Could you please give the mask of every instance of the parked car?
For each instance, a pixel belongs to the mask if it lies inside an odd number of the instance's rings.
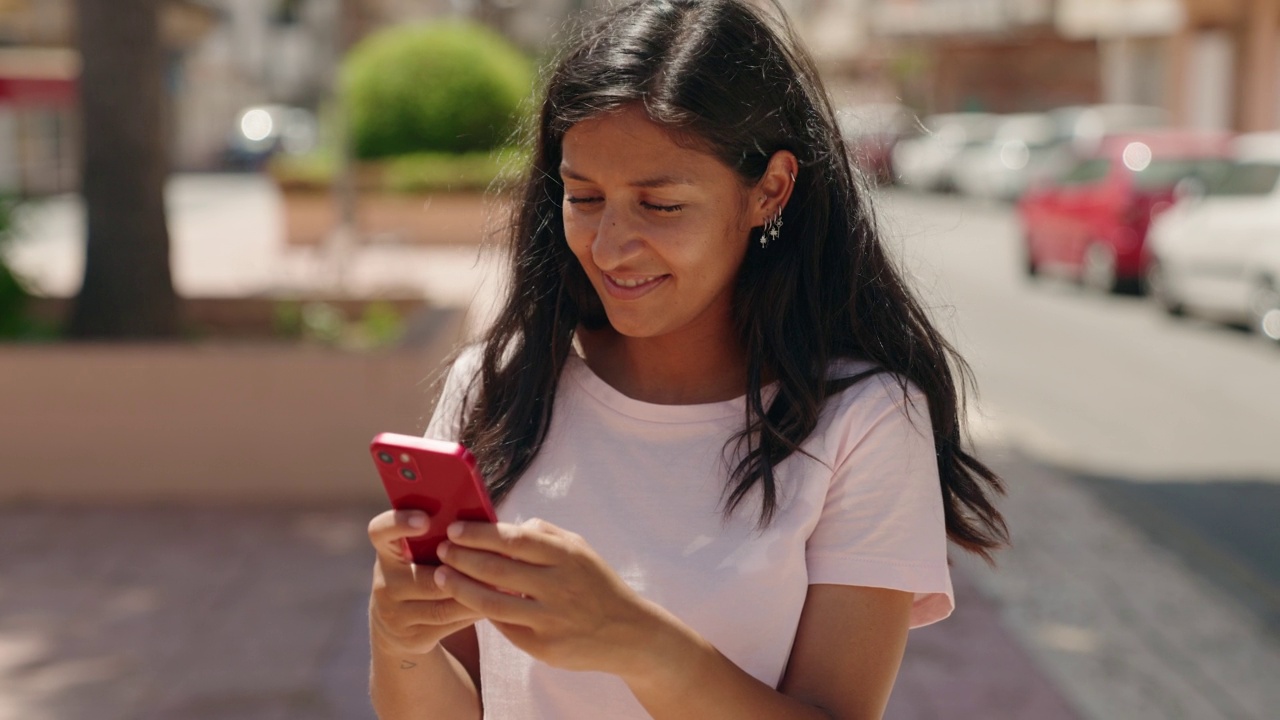
[[[1147,284],[1154,298],[1171,314],[1189,312],[1234,323],[1247,324],[1272,339],[1280,341],[1280,132],[1241,136],[1236,143],[1235,161],[1223,177],[1187,198],[1161,217],[1152,230],[1151,246],[1154,260],[1147,272]]]
[[[915,115],[905,106],[895,103],[870,103],[844,108],[837,113],[837,120],[842,136],[849,148],[855,164],[868,177],[882,184],[893,180],[892,162],[892,152],[897,143],[912,127]]]
[[[1096,154],[1103,139],[1112,135],[1141,133],[1169,127],[1169,115],[1164,109],[1150,106],[1123,104],[1097,104],[1060,107],[1047,113],[1055,124],[1058,142],[1075,157],[1087,156]]]
[[[1201,177],[1206,184],[1221,176],[1229,165],[1230,135],[1169,130],[1105,137],[1097,142],[1097,150],[1058,178],[1034,187],[1023,196],[1018,205],[1024,240],[1025,273],[1033,277],[1044,271],[1073,277],[1086,286],[1105,292],[1139,291],[1149,258],[1145,241],[1152,217],[1173,205],[1175,185],[1189,177]]]
[[[958,154],[953,173],[954,184],[961,194],[987,199],[1014,200],[1021,196],[1033,181],[1046,177],[1046,165],[1050,161],[1058,139],[1055,124],[1049,115],[1040,113],[1018,113],[997,117],[992,141],[967,147]]]
[[[905,186],[930,191],[954,189],[955,160],[964,149],[991,142],[995,132],[996,116],[986,113],[950,113],[925,117],[921,124],[922,134],[900,140],[892,150],[892,164],[894,177]]]
[[[962,194],[991,199],[1016,200],[1033,185],[1058,177],[1076,165],[1080,158],[1095,155],[1103,138],[1117,134],[1143,132],[1165,128],[1168,123],[1168,115],[1163,109],[1138,105],[1113,104],[1061,107],[1045,113],[1019,113],[997,117],[994,140],[966,149],[954,162],[953,176],[956,187]]]

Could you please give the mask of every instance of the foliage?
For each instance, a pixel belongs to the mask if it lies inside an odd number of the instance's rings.
[[[267,170],[280,186],[286,189],[323,191],[331,189],[339,173],[339,162],[336,155],[329,151],[318,151],[305,155],[276,154],[268,161]]]
[[[459,20],[391,28],[370,36],[354,48],[344,62],[342,84],[356,157],[367,159],[418,153],[465,153],[498,148],[514,134],[521,113],[528,110],[533,78],[531,62],[499,35],[481,26]]]
[[[8,339],[26,337],[33,329],[26,313],[29,294],[23,283],[6,264],[3,253],[3,246],[11,239],[14,204],[11,199],[2,199],[0,203],[0,339]]]
[[[435,153],[424,153],[401,156],[388,161],[382,179],[384,189],[396,192],[426,192],[440,190],[483,190],[491,186],[496,181],[510,180],[512,169],[522,167],[521,159],[525,156],[517,150],[507,149],[495,152],[454,155]]]
[[[273,326],[277,336],[348,349],[376,349],[396,346],[404,332],[404,320],[392,304],[377,301],[366,304],[359,319],[349,321],[338,307],[322,301],[301,302],[295,301],[282,301],[275,306]]]
[[[492,187],[495,181],[508,180],[517,169],[522,169],[527,155],[510,147],[497,150],[458,154],[442,153],[415,153],[361,164],[357,173],[362,189],[395,192],[481,191]],[[281,186],[287,189],[325,191],[331,188],[337,177],[339,163],[333,153],[315,153],[303,156],[277,155],[270,163],[269,172]]]

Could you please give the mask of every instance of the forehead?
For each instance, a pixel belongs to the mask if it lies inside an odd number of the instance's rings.
[[[671,131],[649,119],[641,108],[629,106],[618,111],[580,122],[570,127],[563,138],[561,171],[568,174],[594,178],[603,173],[614,175],[665,175],[682,177],[696,181],[736,179],[736,173],[710,153],[690,147],[688,142],[681,143]]]

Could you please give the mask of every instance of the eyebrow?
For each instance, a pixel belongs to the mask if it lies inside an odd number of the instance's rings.
[[[674,185],[694,185],[695,183],[689,178],[672,175],[661,175],[629,183],[634,187],[650,189]],[[564,165],[560,166],[560,174],[565,178],[583,182],[594,182],[590,179],[576,172]]]

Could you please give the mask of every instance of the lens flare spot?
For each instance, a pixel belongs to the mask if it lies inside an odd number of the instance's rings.
[[[243,114],[240,123],[240,129],[245,138],[254,142],[260,142],[270,137],[274,128],[274,122],[270,114],[265,109],[253,109]]]
[[[1146,144],[1142,142],[1131,142],[1125,148],[1122,154],[1122,158],[1126,167],[1132,171],[1139,172],[1145,170],[1150,166],[1153,159],[1153,154],[1151,148]]]
[[[1264,333],[1269,339],[1280,341],[1280,309],[1272,309],[1264,314],[1261,325]]]

